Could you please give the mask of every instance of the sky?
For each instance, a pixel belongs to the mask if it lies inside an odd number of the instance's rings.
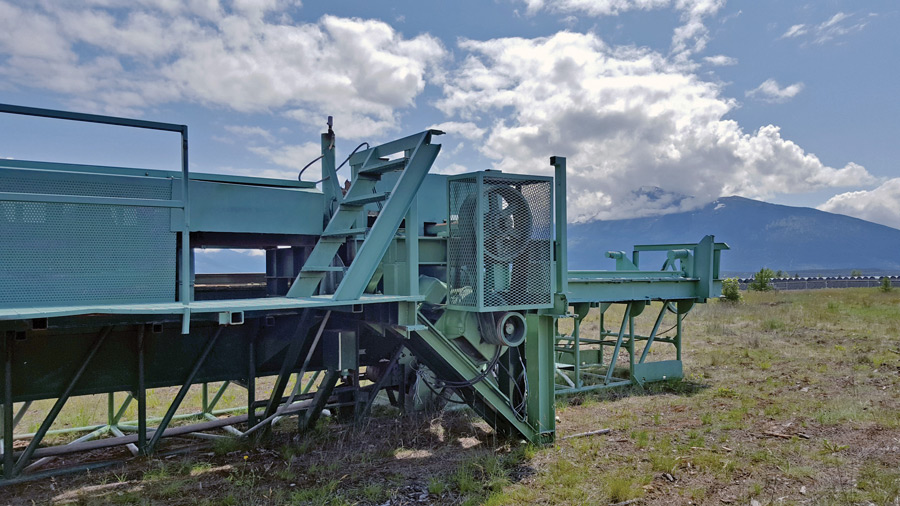
[[[225,0],[0,0],[0,102],[189,124],[191,171],[292,178],[319,153],[319,136],[328,115],[334,116],[339,161],[361,142],[379,143],[434,127],[446,131],[433,171],[448,174],[487,169],[551,175],[550,155],[568,157],[568,214],[571,222],[641,217],[691,210],[731,195],[842,213],[900,229],[900,102],[896,95],[900,78],[900,5],[895,1],[558,0],[356,1]],[[0,120],[0,157],[178,170],[180,144],[174,135],[4,115]],[[318,180],[319,166],[314,163],[303,179]]]

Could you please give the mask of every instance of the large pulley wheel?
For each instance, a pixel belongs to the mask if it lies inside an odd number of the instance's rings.
[[[532,232],[532,217],[529,203],[519,190],[512,186],[499,184],[486,187],[482,195],[483,201],[484,244],[485,256],[499,262],[510,263],[527,248]],[[459,224],[461,236],[469,240],[474,240],[476,236],[477,199],[475,195],[469,195],[459,209]]]
[[[521,192],[513,187],[504,185],[496,185],[488,188],[485,192],[487,207],[484,217],[485,245],[485,254],[489,257],[500,262],[511,262],[527,248],[532,231],[532,217],[529,204]]]

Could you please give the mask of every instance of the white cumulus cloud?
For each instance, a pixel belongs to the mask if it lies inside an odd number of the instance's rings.
[[[58,93],[80,108],[112,113],[138,114],[143,108],[164,103],[191,102],[245,112],[280,112],[303,110],[310,114],[289,116],[312,125],[319,125],[327,114],[349,118],[343,136],[377,135],[396,127],[398,110],[413,107],[431,72],[436,70],[446,52],[437,38],[425,34],[407,38],[382,21],[324,16],[316,22],[295,22],[290,15],[295,2],[275,0],[240,0],[226,3],[215,0],[170,1],[74,0],[19,2],[0,1],[0,86],[36,87]]]
[[[749,134],[726,115],[737,103],[721,95],[720,85],[701,80],[675,58],[646,49],[607,46],[597,35],[563,32],[537,39],[507,38],[483,41],[463,40],[458,44],[467,55],[459,70],[449,77],[438,107],[451,117],[490,125],[480,152],[494,160],[495,168],[516,173],[551,172],[548,162],[549,155],[567,156],[569,172],[569,214],[572,221],[643,216],[690,209],[730,194],[763,199],[772,195],[870,183],[874,180],[863,167],[852,163],[842,168],[829,167],[791,141],[783,138],[778,127],[769,125]],[[641,187],[660,187],[679,198],[635,198]]]
[[[900,178],[894,178],[885,182],[873,190],[865,191],[856,191],[838,194],[816,208],[820,210],[847,215],[895,228],[900,229]]]
[[[775,79],[768,79],[757,87],[746,92],[746,96],[772,102],[784,102],[794,97],[803,90],[804,84],[801,82],[782,87]]]

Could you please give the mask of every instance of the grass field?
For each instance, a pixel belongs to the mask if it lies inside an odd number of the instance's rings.
[[[314,432],[300,437],[290,434],[290,421],[266,444],[250,449],[231,439],[186,455],[137,460],[110,470],[0,488],[0,503],[153,504],[479,504],[502,505],[539,504],[853,504],[900,505],[900,291],[885,293],[873,288],[780,293],[745,293],[742,304],[715,302],[694,308],[685,321],[685,380],[558,399],[559,436],[609,427],[610,434],[567,439],[543,448],[497,439],[483,422],[466,411],[396,418],[387,408],[361,428],[323,420]],[[588,331],[596,315],[590,315],[582,329]]]

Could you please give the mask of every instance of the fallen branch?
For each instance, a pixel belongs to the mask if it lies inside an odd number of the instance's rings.
[[[575,438],[587,436],[607,434],[611,432],[610,428],[603,429],[592,431],[574,434],[566,436],[561,438],[561,440],[565,440]]]
[[[768,431],[764,431],[763,434],[769,436],[781,438],[786,439],[791,439],[793,436],[786,434],[779,433]]]
[[[632,499],[616,503],[612,503],[608,506],[625,506],[634,503],[638,502],[642,499],[638,498],[634,498],[636,499]]]

